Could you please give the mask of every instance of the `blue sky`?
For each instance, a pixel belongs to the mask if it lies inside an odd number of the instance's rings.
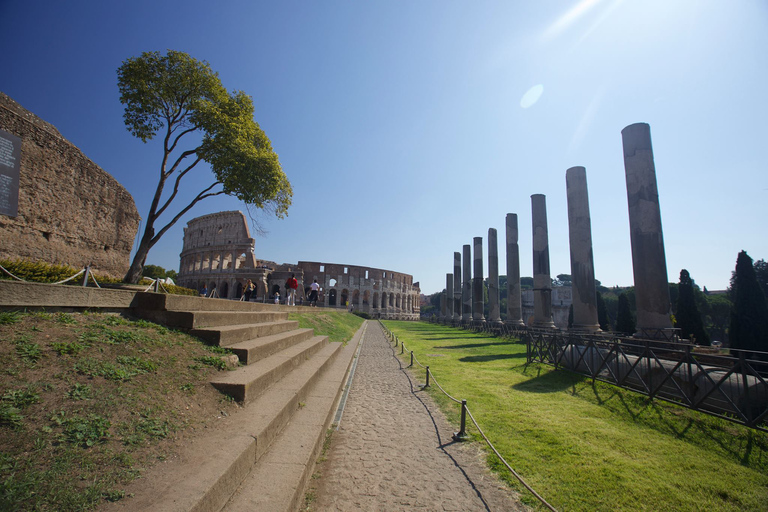
[[[585,166],[588,178],[596,277],[606,285],[632,285],[632,267],[621,137],[623,127],[641,121],[651,125],[670,282],[676,282],[683,267],[701,287],[725,289],[740,249],[757,259],[768,258],[766,150],[768,146],[768,3],[762,0],[406,1],[136,1],[131,2],[0,0],[0,90],[57,128],[88,157],[118,179],[134,197],[140,214],[145,218],[158,176],[160,145],[135,140],[124,128],[115,72],[124,60],[146,51],[180,50],[209,63],[229,90],[241,89],[254,98],[256,119],[271,140],[295,193],[287,219],[261,218],[268,235],[256,238],[256,257],[277,262],[321,261],[377,267],[412,274],[426,294],[442,290],[456,251],[494,227],[503,241],[506,212],[519,214],[521,275],[532,275],[530,194],[546,194],[552,274],[570,273],[565,172],[571,166]],[[234,198],[216,198],[199,204],[152,249],[147,262],[178,270],[183,228],[191,218],[220,210],[244,209]],[[211,183],[209,170],[200,169],[188,191]]]

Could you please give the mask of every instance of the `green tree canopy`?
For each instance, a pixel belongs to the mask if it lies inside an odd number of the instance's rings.
[[[680,273],[680,279],[678,287],[677,308],[675,318],[677,327],[681,329],[682,338],[690,338],[700,345],[710,345],[710,339],[709,334],[705,331],[701,315],[695,299],[694,291],[695,285],[689,273],[686,269],[682,269]]]
[[[618,298],[618,303],[616,325],[616,331],[626,335],[631,335],[635,333],[636,327],[636,322],[630,307],[630,302],[627,294],[621,293]]]
[[[157,186],[137,252],[125,279],[129,282],[137,282],[150,249],[182,216],[201,200],[223,194],[234,196],[245,203],[275,214],[279,218],[284,217],[291,202],[292,190],[268,138],[253,118],[254,110],[252,98],[241,91],[229,93],[206,61],[197,61],[186,53],[169,50],[165,55],[155,52],[146,52],[125,61],[118,70],[118,84],[121,102],[125,105],[124,120],[129,132],[145,143],[161,133],[163,147]],[[193,198],[182,200],[178,197],[182,180],[205,161],[213,174],[208,182],[198,176],[193,181],[203,184]],[[167,220],[156,232],[156,225],[165,213]],[[175,209],[170,207],[177,197],[181,202]]]
[[[604,331],[611,331],[611,325],[605,301],[601,293],[596,291],[596,302],[598,317],[598,321],[600,328]]]

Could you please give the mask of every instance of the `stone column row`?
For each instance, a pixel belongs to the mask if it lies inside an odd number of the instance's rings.
[[[626,127],[622,132],[637,313],[638,333],[651,337],[671,328],[669,291],[658,194],[649,126],[643,122]],[[594,264],[586,173],[585,167],[572,167],[566,171],[571,272],[573,287],[573,329],[578,331],[599,332]],[[447,274],[445,306],[441,309],[443,316],[463,321],[486,322],[483,313],[483,270],[482,237],[475,237],[472,257],[469,245],[463,245],[463,275],[461,271],[461,254],[454,252],[454,274]],[[531,195],[533,257],[534,305],[533,328],[556,328],[552,318],[550,267],[546,201],[544,194]],[[509,213],[506,217],[507,301],[507,324],[523,326],[520,280],[517,214]],[[499,308],[497,231],[491,227],[488,232],[489,290],[489,322],[501,323]],[[474,260],[474,276],[470,277],[470,259]]]

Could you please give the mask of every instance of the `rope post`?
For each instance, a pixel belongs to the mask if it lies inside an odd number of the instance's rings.
[[[158,278],[156,279],[155,280],[155,284],[154,282],[155,288],[155,293],[159,293],[159,286],[160,286],[159,282],[159,278]]]
[[[409,366],[413,367],[413,363],[414,357],[412,349],[410,352],[410,364]]]
[[[429,384],[430,378],[430,367],[428,366],[426,366],[426,382],[423,388],[429,388],[430,386],[430,382]]]
[[[464,399],[462,399],[461,404],[461,418],[460,431],[453,434],[452,439],[456,441],[464,441],[470,439],[466,432],[466,405],[467,401]]]
[[[401,343],[401,354],[403,354],[405,350],[404,344]]]
[[[85,267],[85,272],[82,286],[85,287],[87,287],[88,278],[90,273],[90,265],[89,265]]]

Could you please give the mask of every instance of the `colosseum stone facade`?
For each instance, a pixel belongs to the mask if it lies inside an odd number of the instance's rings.
[[[261,302],[272,301],[277,291],[282,299],[286,297],[285,282],[294,273],[299,283],[297,303],[305,303],[312,282],[316,279],[320,285],[319,307],[347,308],[365,312],[375,318],[390,319],[419,319],[419,286],[410,275],[383,269],[342,264],[302,261],[297,264],[280,264],[256,259],[254,251],[255,241],[251,236],[245,216],[240,211],[228,211],[202,216],[189,221],[185,230],[177,284],[200,291],[205,286],[210,294],[215,288],[217,297],[231,299],[240,299],[247,279],[251,279],[257,287],[252,300]]]

